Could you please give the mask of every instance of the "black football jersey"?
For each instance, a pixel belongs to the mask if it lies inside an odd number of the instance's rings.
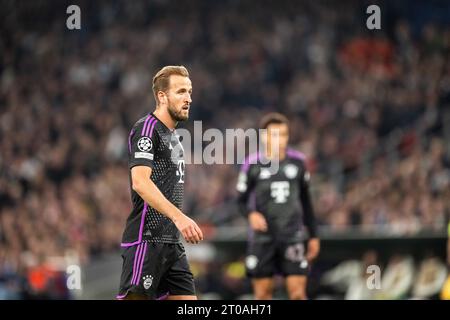
[[[286,156],[279,164],[279,169],[274,173],[270,170],[271,164],[261,160],[261,153],[250,155],[245,161],[241,168],[236,188],[239,194],[238,204],[242,214],[247,215],[251,211],[256,210],[263,214],[268,224],[268,232],[250,232],[251,240],[270,241],[297,241],[306,238],[305,225],[308,229],[309,236],[316,237],[316,229],[312,204],[309,189],[310,174],[306,168],[304,155],[296,150],[288,149]]]
[[[181,210],[183,198],[185,170],[185,165],[183,149],[175,130],[169,130],[152,112],[136,122],[129,135],[128,142],[128,156],[129,160],[131,197],[133,208],[127,220],[122,239],[122,247],[139,244],[143,241],[152,242],[177,243],[181,241],[180,234],[174,223],[164,215],[153,208],[140,197],[131,187],[131,169],[135,166],[148,166],[152,168],[152,175],[148,178],[153,181],[165,197],[173,204]]]

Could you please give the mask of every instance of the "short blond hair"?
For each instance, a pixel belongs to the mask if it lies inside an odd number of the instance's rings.
[[[157,72],[153,79],[153,87],[152,87],[157,106],[159,103],[157,95],[159,91],[167,92],[170,84],[170,76],[173,75],[181,75],[179,76],[189,77],[189,73],[187,69],[183,66],[165,66]]]

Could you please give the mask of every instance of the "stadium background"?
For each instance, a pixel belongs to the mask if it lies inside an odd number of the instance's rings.
[[[291,144],[306,154],[313,176],[312,189],[322,240],[322,252],[311,273],[309,296],[316,299],[370,299],[437,298],[447,274],[447,226],[450,209],[450,4],[446,1],[377,1],[382,13],[382,30],[367,30],[366,25],[368,1],[165,1],[0,1],[0,251],[0,299],[112,299],[118,289],[120,266],[119,242],[130,207],[125,140],[133,122],[154,107],[150,77],[164,64],[184,64],[190,71],[194,89],[191,119],[203,121],[203,128],[251,128],[264,112],[276,110],[287,114],[292,122]],[[249,281],[244,276],[246,221],[238,215],[234,202],[237,165],[187,165],[185,211],[199,222],[208,239],[201,246],[187,246],[201,299],[228,299],[251,298]],[[378,263],[382,271],[382,290],[367,291],[365,266]],[[77,263],[82,269],[83,289],[70,291],[66,287],[66,266]],[[71,4],[80,5],[82,30],[66,29],[66,7]],[[286,298],[281,282],[277,282],[276,298]],[[192,129],[192,121],[183,127]]]

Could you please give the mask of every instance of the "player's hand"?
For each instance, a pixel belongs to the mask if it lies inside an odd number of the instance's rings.
[[[266,232],[267,230],[267,223],[265,217],[260,212],[256,211],[251,211],[248,217],[250,225],[253,230],[258,231]]]
[[[203,234],[201,230],[195,222],[195,221],[183,214],[178,215],[173,221],[176,226],[178,229],[182,234],[185,240],[189,243],[196,244],[203,240]]]
[[[312,238],[308,241],[308,245],[306,257],[307,261],[310,262],[314,260],[318,255],[320,251],[320,240],[317,238]]]

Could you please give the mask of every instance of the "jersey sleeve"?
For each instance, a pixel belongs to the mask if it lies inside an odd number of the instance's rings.
[[[236,189],[238,193],[237,202],[238,209],[241,214],[246,217],[249,213],[251,211],[248,206],[249,197],[253,190],[255,185],[255,180],[252,174],[254,168],[249,162],[245,162],[242,166],[238,176],[238,180],[236,185]]]
[[[299,177],[300,191],[300,201],[302,206],[304,223],[308,229],[310,237],[314,238],[317,237],[317,225],[315,217],[315,214],[312,202],[310,191],[310,174],[305,165],[302,165],[303,169]]]
[[[156,130],[149,130],[146,128],[151,128],[152,124],[151,119],[142,122],[141,124],[137,125],[131,130],[128,141],[128,147],[129,167],[130,169],[135,166],[146,166],[150,167],[154,170],[155,153],[158,147],[159,142],[158,135]]]

